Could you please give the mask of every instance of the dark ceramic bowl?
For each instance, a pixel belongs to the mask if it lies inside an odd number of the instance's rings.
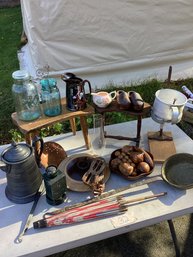
[[[193,155],[186,153],[178,153],[169,157],[163,164],[161,170],[162,177],[164,181],[175,187],[182,189],[186,189],[191,188],[193,187]]]
[[[94,160],[95,156],[85,153],[81,153],[83,154],[75,154],[64,159],[60,164],[58,168],[60,170],[65,173],[66,179],[67,188],[73,191],[82,192],[90,191],[91,190],[89,186],[85,184],[82,180],[82,176],[89,170],[91,163]],[[104,170],[104,183],[108,180],[110,176],[110,172],[107,166],[106,166]]]

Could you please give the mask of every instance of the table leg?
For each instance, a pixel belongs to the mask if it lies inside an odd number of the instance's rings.
[[[80,123],[81,127],[85,142],[87,149],[89,149],[91,145],[90,140],[88,133],[88,129],[86,117],[84,116],[80,116]]]
[[[73,135],[76,135],[76,125],[75,118],[70,118],[70,123],[71,129],[73,133]]]
[[[180,257],[181,256],[180,251],[180,249],[177,238],[174,225],[172,220],[168,220],[168,223],[170,230],[174,245],[176,254],[176,257]]]

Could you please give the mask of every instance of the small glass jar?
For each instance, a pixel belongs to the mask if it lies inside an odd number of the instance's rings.
[[[43,107],[44,114],[47,116],[56,116],[60,114],[61,114],[62,109],[61,106],[61,101],[60,92],[57,86],[56,80],[52,78],[47,78],[49,79],[43,79],[40,81],[41,87],[41,95]]]
[[[30,81],[30,77],[28,72],[24,70],[20,70],[13,72],[12,77],[14,79],[14,83],[12,87],[12,92],[14,100],[15,106],[16,111],[19,119],[25,121],[31,121],[35,120],[41,116],[41,109],[39,101],[39,97],[37,89],[35,85]]]

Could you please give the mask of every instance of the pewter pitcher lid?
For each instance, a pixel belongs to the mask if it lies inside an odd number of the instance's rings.
[[[32,148],[28,145],[24,143],[17,144],[17,143],[13,141],[11,145],[11,146],[4,150],[3,154],[2,152],[2,157],[3,161],[10,164],[17,163],[23,161],[28,158],[31,154],[32,152]]]
[[[66,82],[72,82],[79,83],[83,81],[83,80],[75,75],[75,74],[69,72],[67,73],[66,73],[62,75],[62,79]]]

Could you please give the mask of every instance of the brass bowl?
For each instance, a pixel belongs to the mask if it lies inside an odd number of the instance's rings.
[[[178,153],[171,156],[166,160],[164,162],[161,169],[161,172],[163,180],[173,186],[181,189],[185,189],[192,188],[193,186],[193,155],[186,153]]]

